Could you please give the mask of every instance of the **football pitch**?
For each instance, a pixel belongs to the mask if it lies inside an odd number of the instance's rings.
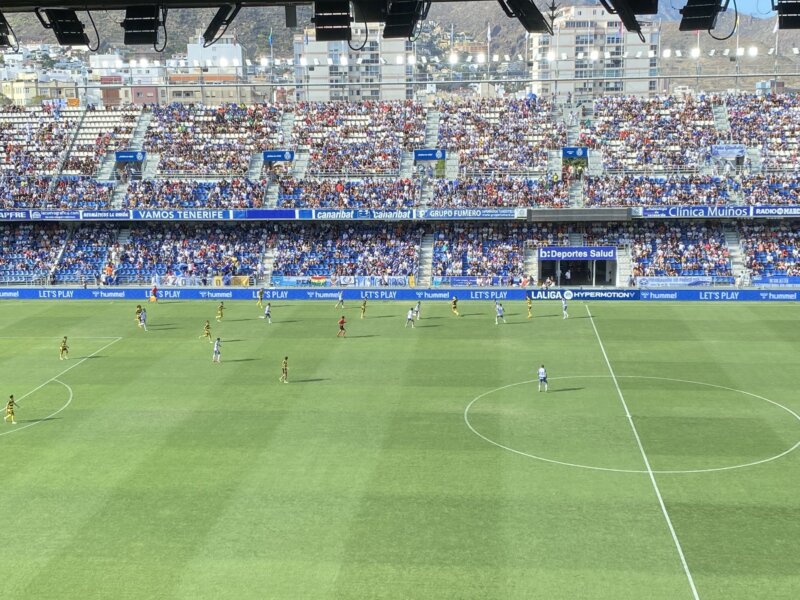
[[[266,323],[254,302],[229,302],[222,323],[215,322],[216,301],[148,303],[148,332],[136,328],[132,302],[5,302],[0,303],[0,394],[17,398],[16,425],[4,422],[0,430],[2,532],[0,536],[0,599],[520,598],[567,599],[792,599],[800,597],[800,398],[798,394],[799,323],[796,304],[572,303],[566,321],[557,302],[534,303],[534,319],[527,319],[524,303],[506,303],[507,324],[495,325],[493,302],[461,302],[456,318],[447,303],[424,302],[416,328],[404,327],[410,303],[370,301],[363,321],[356,302],[337,310],[332,302],[273,302],[273,324]],[[222,342],[221,364],[212,364],[211,344],[200,337],[205,319]],[[536,371],[544,363],[549,377],[549,392],[537,392]],[[279,383],[282,357],[289,356],[289,384]],[[346,339],[337,338],[337,321],[344,313],[348,321]],[[67,335],[70,359],[59,361],[59,341]]]

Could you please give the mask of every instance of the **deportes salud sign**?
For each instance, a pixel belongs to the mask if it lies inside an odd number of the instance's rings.
[[[617,260],[616,248],[611,246],[574,247],[566,246],[561,247],[543,247],[539,249],[538,259],[544,261],[567,260]]]

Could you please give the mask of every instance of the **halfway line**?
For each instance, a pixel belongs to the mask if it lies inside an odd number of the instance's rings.
[[[62,376],[63,375],[99,353],[100,352],[123,339],[122,337],[118,337],[89,355],[83,358],[60,373],[51,378],[32,390],[20,397],[19,400],[20,401],[34,393],[46,385]]]
[[[694,599],[700,600],[696,587],[683,551],[672,522],[667,510],[648,458],[644,449],[636,427],[606,352],[588,305],[585,306],[592,326],[610,374],[639,448],[645,466],[673,540],[689,583]]]

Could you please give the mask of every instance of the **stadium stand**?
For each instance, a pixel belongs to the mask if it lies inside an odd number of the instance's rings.
[[[48,224],[44,225],[28,223],[0,225],[0,284],[18,284],[45,283],[57,259],[67,237],[67,229],[57,224]]]
[[[253,182],[247,179],[234,178],[229,181],[165,180],[130,182],[124,202],[125,208],[226,208],[260,208],[263,203],[265,188],[262,182]]]
[[[301,103],[297,106],[293,136],[293,146],[309,147],[308,173],[312,175],[398,175],[402,152],[421,146],[424,140],[427,109],[419,103],[409,100],[354,103],[339,102],[317,103]]]
[[[419,202],[419,188],[415,181],[408,179],[383,178],[356,180],[346,180],[330,178],[305,179],[300,181],[288,177],[279,182],[278,207],[305,208],[357,208],[390,209],[416,206]]]
[[[407,276],[416,274],[419,264],[419,256],[422,231],[420,227],[408,226],[352,223],[344,224],[335,223],[311,225],[286,225],[277,230],[276,251],[273,268],[273,276]]]
[[[0,156],[0,170],[3,176],[42,175],[50,175],[55,174],[70,145],[71,138],[77,128],[77,113],[73,111],[65,115],[60,108],[49,105],[34,107],[7,106],[0,108],[0,145],[2,149]]]
[[[0,181],[0,209],[8,210],[18,208],[59,209],[105,209],[110,207],[110,202],[113,191],[113,184],[98,182],[88,177],[63,177],[56,179],[41,177],[8,177]]]
[[[795,222],[781,223],[748,223],[740,224],[738,229],[741,241],[741,246],[745,256],[745,265],[751,276],[800,276],[800,223]]]
[[[730,122],[732,141],[750,146],[761,146],[763,168],[776,169],[795,168],[798,164],[798,145],[800,137],[800,98],[795,94],[772,94],[764,95],[741,94],[727,96],[725,100]]]
[[[552,120],[552,105],[547,101],[536,98],[521,100],[494,98],[468,101],[457,103],[441,100],[435,106],[440,113],[439,132],[439,146],[459,154],[459,167],[462,174],[472,175],[489,174],[522,174],[546,171],[548,164],[548,149],[559,149],[566,144],[567,138],[563,125]]]
[[[469,208],[516,207],[561,208],[569,205],[569,184],[560,180],[514,178],[470,177],[459,180],[434,180],[433,185],[433,197],[430,206],[453,208]]]
[[[754,205],[796,205],[800,196],[800,180],[797,173],[773,173],[743,176],[741,185],[745,202]]]
[[[233,104],[212,107],[172,104],[167,106],[153,107],[153,117],[145,137],[144,150],[161,155],[158,170],[161,176],[202,177],[244,176],[248,170],[253,154],[272,148],[284,146],[284,137],[281,125],[282,116],[291,107],[277,104],[258,104],[245,106]]]
[[[739,185],[735,179],[700,175],[672,175],[661,177],[627,175],[621,176],[608,175],[600,177],[585,177],[583,186],[586,206],[642,206],[665,205],[715,205],[731,203],[731,192],[739,189]]]
[[[141,107],[130,107],[99,109],[90,106],[81,122],[79,129],[76,134],[68,156],[63,165],[62,174],[67,175],[76,175],[91,176],[95,174],[102,160],[108,152],[127,148],[133,133],[138,118],[141,113]]]
[[[99,283],[105,272],[108,261],[109,247],[118,234],[118,227],[111,224],[93,224],[83,226],[78,230],[66,241],[62,255],[53,277],[53,282],[57,284],[89,284]]]
[[[720,225],[700,222],[667,223],[661,222],[636,223],[629,232],[634,276],[731,276],[731,269],[729,254]]]

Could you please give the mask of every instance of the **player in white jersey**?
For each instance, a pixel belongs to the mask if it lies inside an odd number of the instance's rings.
[[[542,391],[542,387],[544,384],[544,391],[547,392],[548,390],[547,373],[543,363],[538,370],[538,391],[540,392]]]
[[[496,302],[496,315],[495,324],[498,325],[500,320],[502,320],[504,324],[506,321],[504,317],[504,309],[502,305],[502,304]]]
[[[414,316],[417,321],[420,319],[421,301],[418,300],[413,310]]]
[[[213,353],[212,358],[212,362],[217,363],[221,363],[221,339],[218,337],[214,343]]]
[[[413,329],[415,327],[414,322],[414,309],[410,308],[407,313],[407,319],[404,327],[408,327],[409,323]]]
[[[271,304],[272,303],[268,302],[265,308],[264,316],[267,319],[269,324],[271,324]]]
[[[343,292],[341,289],[338,294],[338,300],[336,305],[335,308],[340,308],[338,307],[344,308],[344,303]]]
[[[143,330],[147,331],[147,316],[146,309],[142,309],[142,310],[139,316],[139,327],[145,329]]]
[[[563,319],[567,319],[569,315],[568,316],[568,311],[567,302],[563,295],[561,298],[562,308]]]

